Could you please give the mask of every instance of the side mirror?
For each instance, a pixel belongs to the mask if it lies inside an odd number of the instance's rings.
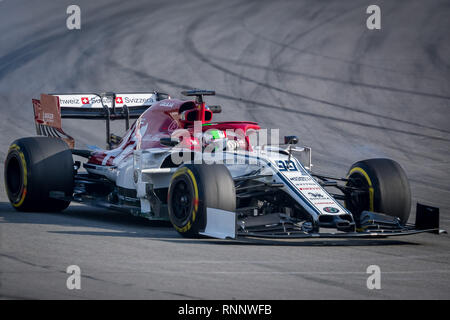
[[[299,140],[297,136],[285,136],[284,139],[284,144],[297,144]]]
[[[166,137],[162,137],[164,138],[160,138],[160,144],[163,145],[171,147],[173,147],[179,144],[180,142],[178,138]]]
[[[209,110],[213,113],[221,113],[222,109],[220,105],[211,105],[207,107],[209,108]]]
[[[199,115],[199,111],[196,109],[190,109],[192,110],[187,110],[181,113],[181,120],[183,121],[192,123],[198,120]],[[205,110],[205,122],[207,122],[211,121],[213,112],[210,110]]]

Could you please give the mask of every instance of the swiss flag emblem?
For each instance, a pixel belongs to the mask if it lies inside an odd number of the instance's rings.
[[[89,104],[89,98],[85,97],[82,97],[81,100],[82,104]]]
[[[123,103],[123,101],[122,97],[116,97],[115,100],[116,103],[121,104]]]

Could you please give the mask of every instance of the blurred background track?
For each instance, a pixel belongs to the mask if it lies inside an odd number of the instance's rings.
[[[357,160],[376,157],[391,157],[403,166],[411,181],[413,200],[440,207],[442,226],[448,229],[450,220],[450,111],[450,3],[446,1],[376,1],[381,8],[381,30],[366,29],[366,9],[373,1],[78,1],[81,11],[81,30],[69,31],[66,27],[66,9],[72,1],[40,1],[2,0],[0,4],[0,255],[0,298],[245,298],[249,299],[272,298],[450,298],[449,236],[420,235],[387,241],[359,241],[347,243],[342,241],[304,242],[272,245],[258,244],[224,244],[214,240],[184,240],[168,225],[87,207],[72,206],[62,214],[24,214],[15,212],[8,204],[3,183],[3,166],[8,146],[14,139],[35,134],[31,100],[43,92],[164,91],[179,99],[181,89],[195,88],[214,89],[218,95],[208,99],[209,104],[222,104],[224,110],[215,120],[256,120],[265,128],[279,128],[281,135],[297,134],[302,144],[313,147],[314,171],[343,176],[351,164]],[[104,146],[104,123],[71,120],[63,122],[64,130],[76,138],[78,147],[93,145]],[[80,265],[83,276],[81,291],[66,290],[66,267],[71,264]],[[371,264],[380,265],[382,272],[382,290],[371,291],[366,288],[366,267]],[[123,129],[123,123],[115,122],[113,127],[119,135]]]

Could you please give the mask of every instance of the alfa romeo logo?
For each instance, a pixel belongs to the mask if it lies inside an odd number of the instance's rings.
[[[169,133],[171,133],[177,129],[178,128],[178,124],[177,121],[173,120],[169,125],[167,130],[168,130]]]
[[[339,211],[339,209],[332,207],[327,207],[323,208],[324,211],[328,213],[338,213]]]

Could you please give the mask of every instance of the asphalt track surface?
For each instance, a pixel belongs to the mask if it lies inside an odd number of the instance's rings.
[[[256,120],[265,128],[280,128],[280,134],[298,134],[302,144],[312,146],[315,171],[343,176],[354,161],[385,156],[399,162],[409,175],[414,201],[436,206],[441,209],[441,227],[450,229],[450,32],[450,3],[446,1],[377,1],[382,11],[382,30],[370,31],[365,27],[366,9],[372,1],[78,1],[82,15],[81,31],[69,31],[66,27],[66,9],[73,1],[39,1],[1,0],[0,5],[0,143],[1,180],[0,187],[0,297],[5,299],[30,298],[235,299],[340,299],[379,298],[450,299],[450,236],[426,234],[378,241],[298,241],[279,244],[248,244],[217,241],[183,239],[167,224],[153,223],[137,217],[76,205],[59,214],[15,212],[7,201],[3,181],[3,164],[8,146],[16,138],[35,135],[31,99],[43,92],[165,91],[178,98],[181,90],[194,87],[217,90],[218,95],[207,100],[212,104],[222,104],[223,112],[216,120]],[[104,123],[88,121],[66,121],[63,128],[76,137],[79,148],[89,144],[104,146]],[[82,290],[67,290],[65,268],[73,264],[81,266]],[[368,290],[366,268],[373,264],[381,267],[381,290]],[[124,124],[114,123],[115,132],[120,133]],[[412,208],[411,222],[416,214]]]

